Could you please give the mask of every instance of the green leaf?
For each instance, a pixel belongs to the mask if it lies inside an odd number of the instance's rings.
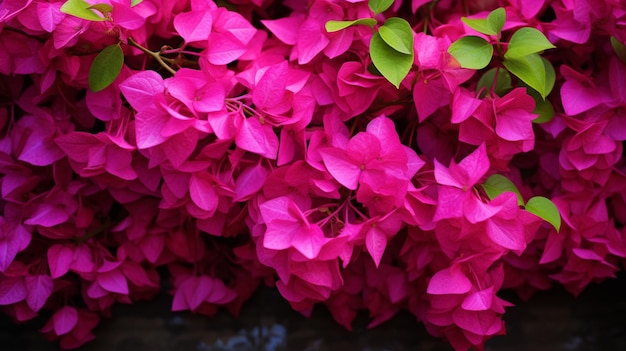
[[[540,100],[536,100],[536,106],[533,113],[540,115],[531,122],[539,124],[548,122],[552,120],[555,114],[554,108],[551,102],[547,100],[543,100],[539,99]]]
[[[360,25],[366,25],[370,27],[374,27],[377,23],[376,19],[370,18],[366,18],[362,19],[359,19],[351,21],[341,21],[331,20],[326,22],[325,26],[326,32],[335,32],[346,28],[351,26]]]
[[[544,51],[548,49],[555,48],[540,31],[534,28],[526,27],[520,29],[513,34],[508,44],[508,48],[504,55],[505,59],[519,58]]]
[[[495,174],[491,176],[481,185],[488,197],[492,200],[502,193],[507,192],[514,192],[517,196],[519,206],[524,206],[524,202],[521,194],[517,188],[514,183],[504,176],[499,174]]]
[[[368,0],[368,5],[372,12],[376,13],[374,14],[379,14],[387,10],[393,4],[394,0]]]
[[[105,21],[106,19],[98,15],[97,13],[90,9],[92,5],[83,0],[69,0],[63,4],[60,10],[62,12],[80,18],[87,20],[94,21]]]
[[[610,37],[611,44],[619,59],[624,63],[626,63],[626,45],[625,45],[616,38],[613,36]]]
[[[498,8],[490,13],[486,19],[474,19],[463,17],[461,19],[466,25],[475,30],[483,34],[496,36],[502,29],[504,25],[506,18],[506,13],[504,8]]]
[[[463,68],[474,69],[481,69],[487,66],[491,60],[493,53],[493,47],[485,39],[475,36],[464,36],[450,45],[448,52],[460,63]]]
[[[542,58],[536,54],[532,54],[524,57],[504,60],[503,64],[510,72],[539,93],[544,100],[554,85],[554,70],[547,67]]]
[[[116,79],[120,72],[123,64],[124,58],[123,52],[119,44],[116,44],[105,47],[95,58],[90,68],[88,79],[90,89],[94,92],[100,91],[108,86]]]
[[[142,2],[144,1],[142,0],[132,0],[131,3],[131,7],[133,7],[141,3]]]
[[[500,7],[500,8],[494,10],[488,15],[487,20],[492,30],[493,30],[497,33],[496,34],[500,32],[502,29],[506,20],[506,12],[504,8]]]
[[[487,19],[473,19],[465,17],[462,17],[461,19],[463,23],[467,24],[466,25],[480,33],[488,35],[497,35],[497,32],[493,30],[493,29]]]
[[[545,96],[541,96],[545,99],[546,96],[549,95],[553,88],[554,88],[556,76],[554,68],[551,62],[545,58],[541,57],[544,67],[546,74],[545,87],[544,85]]]
[[[532,213],[548,222],[558,231],[560,230],[561,222],[561,217],[559,212],[557,208],[554,203],[550,200],[545,197],[537,196],[530,199],[526,205],[525,208],[528,212]]]
[[[397,51],[390,46],[382,39],[381,35],[377,32],[372,37],[370,43],[370,56],[377,70],[391,83],[398,88],[403,79],[406,77],[413,64],[414,56],[413,52],[411,50],[411,54],[404,54]]]
[[[396,17],[391,17],[385,21],[384,25],[379,28],[379,32],[382,38],[386,43],[397,51],[406,54],[411,54],[413,51],[413,32],[409,23],[404,19]]]
[[[479,93],[482,89],[481,98],[485,96],[488,92],[492,90],[499,96],[504,96],[512,87],[510,74],[504,69],[500,68],[492,68],[483,74],[480,79],[477,85],[476,92]],[[499,72],[496,78],[496,72]],[[494,78],[495,80],[495,88],[494,86]]]

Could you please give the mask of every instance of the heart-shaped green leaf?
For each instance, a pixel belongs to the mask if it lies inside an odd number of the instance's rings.
[[[558,209],[552,201],[544,197],[537,196],[530,199],[526,205],[525,208],[528,212],[532,213],[550,223],[558,232],[561,226],[561,217]]]
[[[507,70],[539,93],[544,100],[554,86],[554,70],[549,62],[544,62],[545,59],[536,54],[532,54],[530,55],[513,59],[506,59],[503,63]]]
[[[375,14],[379,14],[387,10],[393,4],[394,0],[368,0],[368,5],[371,10]]]
[[[381,35],[377,32],[372,37],[370,43],[370,55],[373,63],[377,70],[391,83],[398,88],[403,79],[406,77],[413,64],[414,56],[413,52],[411,50],[411,54],[404,54],[399,52],[390,46],[382,39]]]
[[[548,49],[555,48],[540,31],[534,28],[526,27],[520,29],[513,34],[508,44],[508,48],[504,55],[505,59],[520,58],[543,51]]]
[[[493,49],[492,45],[484,39],[476,36],[465,36],[456,41],[448,48],[448,52],[460,63],[463,68],[474,69],[481,69],[487,66],[491,60],[493,53]]]
[[[498,8],[490,13],[486,19],[476,19],[464,17],[460,18],[466,25],[480,33],[495,36],[499,34],[503,27],[506,19],[506,13],[504,8]]]
[[[491,90],[499,96],[503,96],[510,91],[512,87],[510,74],[505,69],[499,68],[492,68],[483,74],[477,84],[476,91],[478,93],[482,90],[481,98],[487,93],[483,90],[491,91]]]
[[[116,79],[120,72],[124,61],[124,57],[123,52],[119,44],[116,44],[105,47],[95,58],[90,68],[88,79],[90,89],[95,92],[99,91],[107,87]]]
[[[406,54],[411,54],[413,51],[413,32],[409,23],[404,19],[396,17],[391,17],[385,21],[384,25],[379,28],[379,32],[382,38],[386,43],[397,51]]]
[[[500,32],[502,29],[506,20],[506,12],[504,8],[501,7],[494,10],[488,15],[487,20],[492,30],[496,32],[496,34]]]
[[[94,11],[91,9],[92,5],[83,0],[69,0],[64,3],[60,9],[60,11],[66,14],[72,15],[86,20],[95,21],[105,21],[106,19],[100,16]]]
[[[521,194],[518,189],[514,184],[514,183],[504,176],[499,174],[495,174],[491,176],[481,185],[488,197],[492,200],[502,193],[507,192],[514,192],[517,196],[518,201],[518,205],[523,206],[524,202]]]
[[[351,21],[344,21],[330,20],[325,23],[325,28],[327,32],[335,32],[346,28],[351,26],[360,25],[366,25],[370,27],[374,27],[378,21],[372,18],[365,18],[363,19],[359,19]]]

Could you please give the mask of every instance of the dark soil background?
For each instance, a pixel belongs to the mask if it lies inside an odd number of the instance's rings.
[[[354,332],[348,332],[334,322],[325,307],[316,308],[312,318],[308,319],[293,311],[274,289],[260,289],[245,306],[240,317],[236,319],[224,311],[212,318],[184,313],[169,312],[171,297],[163,296],[153,301],[115,306],[112,319],[105,319],[95,330],[96,340],[81,348],[86,351],[232,351],[277,351],[286,350],[309,351],[400,351],[407,350],[430,351],[452,351],[451,347],[444,342],[428,335],[423,327],[408,313],[401,313],[388,322],[372,330],[366,329],[367,315],[361,315],[354,324]],[[506,336],[498,336],[487,342],[485,351],[605,351],[626,350],[626,275],[622,273],[618,279],[591,286],[576,298],[559,288],[539,293],[525,303],[508,291],[499,295],[517,305],[507,310],[505,317],[508,332]],[[0,316],[0,351],[57,351],[57,345],[46,342],[36,331],[43,321],[37,320],[18,326],[5,316]]]

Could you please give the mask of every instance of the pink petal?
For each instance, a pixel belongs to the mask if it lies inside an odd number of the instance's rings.
[[[128,295],[129,291],[127,281],[124,275],[118,270],[113,270],[97,274],[97,281],[100,286],[104,289],[110,292],[119,294]]]
[[[70,266],[74,258],[74,253],[72,249],[63,245],[57,244],[53,244],[48,250],[47,257],[52,279],[53,278],[58,278],[62,276],[69,271]]]
[[[120,90],[126,99],[137,111],[145,109],[148,106],[153,104],[155,95],[164,93],[164,85],[163,78],[156,72],[152,70],[143,70],[132,75],[123,81],[119,86]]]
[[[367,232],[365,237],[365,241],[366,247],[377,268],[379,265],[387,244],[387,237],[385,233],[376,226],[372,226]]]
[[[57,335],[63,335],[69,333],[77,325],[78,321],[78,311],[74,307],[68,306],[64,306],[55,312],[52,318],[53,322],[54,330]]]
[[[206,41],[210,35],[213,22],[213,18],[210,10],[197,10],[195,11],[179,13],[174,19],[174,27],[180,36],[188,43],[199,41]]]
[[[256,106],[262,109],[274,107],[280,103],[284,95],[288,72],[288,66],[286,61],[282,61],[281,63],[270,66],[265,72],[254,88],[252,98],[253,101]]]
[[[244,119],[240,129],[235,138],[235,142],[240,148],[275,160],[278,152],[278,138],[269,124],[263,124],[256,118],[252,117],[250,118]]]
[[[51,277],[46,275],[36,275],[32,276],[26,276],[25,279],[26,288],[27,290],[26,301],[28,305],[32,310],[36,312],[40,310],[44,305],[51,294],[53,290],[53,281]]]
[[[215,189],[215,183],[210,177],[203,173],[194,173],[191,177],[189,185],[189,193],[192,200],[197,206],[206,211],[213,211],[216,209],[219,202],[219,198]]]
[[[259,163],[253,167],[246,168],[237,178],[235,184],[235,195],[234,201],[243,201],[248,199],[259,191],[263,186],[268,174],[268,170]]]
[[[429,294],[437,295],[452,294],[463,294],[471,290],[472,285],[469,279],[458,269],[450,268],[446,268],[436,273],[431,279],[428,285],[427,292]]]
[[[302,65],[308,63],[328,45],[329,39],[321,32],[323,31],[322,26],[317,20],[308,19],[303,22],[298,31],[298,40],[296,46],[298,54],[298,63]]]
[[[480,311],[487,310],[491,308],[494,295],[493,286],[486,289],[479,291],[473,293],[467,296],[464,300],[461,307],[466,310],[471,311]]]
[[[361,172],[361,168],[355,164],[346,151],[336,148],[328,148],[320,150],[320,154],[329,173],[341,184],[351,190],[356,190]]]
[[[9,305],[17,303],[25,299],[27,295],[26,287],[24,281],[21,277],[19,278],[12,278],[4,277],[0,282],[0,305]]]
[[[297,29],[303,21],[303,15],[295,14],[290,16],[274,20],[261,20],[261,23],[270,30],[271,33],[284,43],[290,45],[296,45],[298,37],[297,33],[298,33]]]

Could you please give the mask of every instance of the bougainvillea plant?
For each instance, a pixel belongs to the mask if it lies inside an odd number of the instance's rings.
[[[496,295],[503,289],[515,289],[523,299],[558,282],[575,295],[591,283],[611,277],[624,266],[626,254],[626,162],[622,154],[626,131],[626,7],[619,2],[593,0],[472,1],[442,0],[174,0],[4,0],[0,6],[0,310],[18,322],[44,317],[41,332],[65,349],[75,348],[94,338],[93,329],[114,304],[149,299],[163,291],[172,295],[172,310],[212,315],[222,306],[235,314],[261,284],[275,287],[294,309],[308,316],[316,305],[326,305],[337,322],[349,330],[358,310],[369,310],[372,328],[402,310],[411,311],[433,336],[445,338],[456,350],[481,349],[488,338],[506,332],[502,316],[511,304]]]

